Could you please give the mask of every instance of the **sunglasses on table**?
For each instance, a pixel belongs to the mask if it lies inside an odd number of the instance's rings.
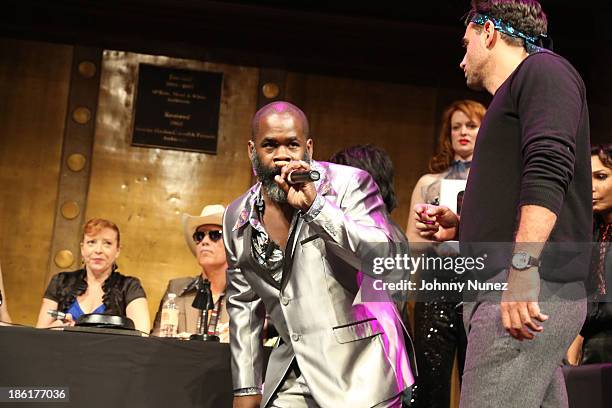
[[[220,230],[213,230],[209,231],[195,231],[192,237],[194,242],[198,244],[205,239],[206,235],[208,235],[211,241],[215,242],[222,238],[222,231]]]

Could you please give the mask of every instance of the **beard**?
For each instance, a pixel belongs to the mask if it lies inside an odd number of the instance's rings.
[[[472,90],[477,91],[481,91],[485,90],[483,83],[483,81],[481,77],[476,75],[470,75],[468,74],[466,81],[467,87]]]
[[[265,194],[273,201],[279,203],[287,203],[287,194],[278,185],[274,180],[275,176],[281,174],[281,167],[274,166],[268,167],[262,164],[255,150],[254,149],[250,157],[252,165],[258,179],[262,184]],[[307,150],[305,152],[301,160],[311,164],[311,158]]]
[[[486,90],[485,78],[489,75],[486,73],[491,72],[491,64],[492,64],[490,60],[484,60],[482,56],[477,55],[476,57],[472,58],[470,64],[469,63],[470,68],[467,72],[466,79],[466,83],[469,88],[476,91],[481,91]]]

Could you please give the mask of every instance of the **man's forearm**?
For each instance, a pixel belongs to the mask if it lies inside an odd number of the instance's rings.
[[[539,258],[544,245],[548,239],[558,217],[547,208],[535,205],[526,205],[521,207],[519,225],[515,237],[515,245],[514,252],[526,252],[535,258]]]

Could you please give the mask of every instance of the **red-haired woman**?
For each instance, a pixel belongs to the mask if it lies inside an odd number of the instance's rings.
[[[450,382],[455,353],[457,351],[460,372],[462,372],[465,355],[466,339],[461,316],[457,308],[457,302],[443,297],[417,299],[414,310],[414,340],[419,374],[413,392],[415,402],[412,406],[432,408],[441,407],[447,408],[450,403]],[[447,107],[442,116],[442,123],[438,143],[438,152],[430,161],[431,174],[426,174],[419,179],[412,193],[411,209],[422,203],[438,205],[440,198],[440,189],[443,179],[463,180],[467,179],[479,128],[486,111],[482,104],[471,100],[457,100]],[[416,227],[416,220],[414,216],[409,216],[406,234],[411,244],[430,241],[422,237]],[[421,272],[421,278],[429,282],[434,278],[439,281],[452,281],[460,278],[453,271],[441,276],[437,271],[427,279],[425,272]],[[428,250],[433,256],[437,254]]]
[[[90,313],[99,313],[126,316],[133,321],[137,330],[147,333],[150,331],[150,321],[145,292],[137,278],[122,275],[117,271],[116,260],[120,252],[120,235],[118,227],[110,221],[103,219],[92,219],[85,224],[83,238],[80,245],[84,268],[76,271],[58,273],[52,278],[44,295],[38,319],[37,327],[41,328],[59,326],[72,325],[79,316]],[[69,314],[65,320],[57,320],[48,314],[49,310],[55,310]]]

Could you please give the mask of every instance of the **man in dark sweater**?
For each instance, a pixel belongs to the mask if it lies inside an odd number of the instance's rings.
[[[461,65],[470,88],[486,90],[494,96],[481,125],[461,212],[461,219],[446,208],[417,205],[415,211],[422,236],[439,240],[452,239],[456,236],[478,256],[479,245],[490,248],[492,243],[500,243],[487,260],[487,267],[477,280],[509,283],[499,299],[486,292],[464,306],[464,319],[469,335],[460,407],[567,407],[567,397],[560,365],[565,352],[582,325],[586,312],[583,283],[588,272],[588,243],[591,239],[591,192],[588,112],[584,85],[578,73],[565,59],[540,47],[546,34],[547,21],[539,3],[534,0],[473,0],[463,41],[466,52]]]

